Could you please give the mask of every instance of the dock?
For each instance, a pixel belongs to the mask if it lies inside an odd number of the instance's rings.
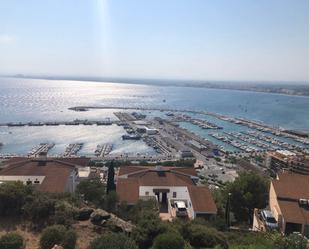
[[[53,143],[40,143],[40,144],[32,148],[32,149],[28,154],[28,156],[32,157],[36,157],[37,156],[41,153],[45,153],[47,154],[49,150],[53,148],[56,145]]]
[[[19,122],[11,123],[13,122],[5,123],[0,123],[0,128],[1,126],[4,127],[4,126],[11,127],[22,127],[29,126],[29,127],[33,126],[37,127],[38,126],[56,126],[63,125],[67,126],[80,125],[95,125],[99,126],[104,125],[109,125],[116,124],[120,121],[111,121],[110,119],[102,120],[81,120],[75,119],[77,120],[69,121],[50,121],[30,122]]]
[[[105,143],[107,144],[97,145],[97,147],[95,151],[95,155],[96,157],[100,157],[102,158],[106,156],[111,152],[113,148],[113,144],[109,143]]]
[[[76,156],[78,152],[82,149],[83,145],[83,143],[75,143],[73,144],[69,144],[67,148],[66,148],[64,153],[63,156],[64,157],[69,157]]]

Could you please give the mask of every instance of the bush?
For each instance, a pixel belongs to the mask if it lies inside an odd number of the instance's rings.
[[[106,234],[92,241],[88,248],[89,249],[138,249],[138,248],[135,242],[124,234],[120,234],[110,233],[111,234]]]
[[[283,239],[282,247],[278,248],[279,249],[309,249],[308,241],[302,235],[296,234],[291,234]]]
[[[183,239],[180,234],[172,232],[168,232],[160,235],[155,238],[152,249],[183,249],[185,245],[185,241]]]
[[[158,235],[163,233],[167,231],[168,228],[166,223],[163,223],[160,219],[156,213],[146,212],[148,213],[144,213],[142,217],[140,217],[135,230],[133,230],[132,236],[138,244],[140,249],[141,248],[150,248],[152,245],[153,241]]]
[[[74,249],[76,243],[77,237],[76,232],[70,229],[68,230],[62,225],[52,225],[54,226],[47,227],[43,232],[40,239],[40,248],[43,249],[51,249],[55,244],[60,245],[64,247],[64,249]]]
[[[73,206],[69,203],[66,201],[57,201],[55,206],[54,223],[57,224],[68,226],[70,226],[74,221],[74,217],[75,217],[77,212],[74,206]]]
[[[28,218],[35,224],[46,223],[49,219],[49,217],[53,215],[55,211],[55,200],[50,198],[48,195],[44,195],[40,193],[37,193],[32,196],[28,198],[27,202],[24,206],[23,208],[24,216]]]
[[[279,239],[282,237],[279,233],[277,234],[257,233],[240,231],[238,232],[231,232],[227,234],[229,237],[230,245],[230,249],[271,249],[269,248],[276,249],[280,249],[274,246],[274,241]],[[279,248],[282,249],[284,248]]]
[[[217,246],[219,246],[224,249],[228,249],[228,244],[226,239],[224,235],[216,230],[212,228],[210,228],[204,225],[196,224],[191,224],[184,224],[181,230],[181,232],[184,238],[188,241],[189,241],[190,245],[197,249],[202,248],[213,248]]]
[[[77,237],[77,235],[75,231],[71,229],[67,231],[63,240],[62,245],[64,248],[65,249],[74,249],[76,245]]]
[[[23,249],[24,247],[24,242],[23,237],[16,233],[8,233],[0,238],[0,248],[3,249]]]

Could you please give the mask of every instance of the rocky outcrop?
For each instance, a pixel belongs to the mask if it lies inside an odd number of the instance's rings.
[[[83,213],[82,214],[82,218],[84,218],[83,220],[87,220],[90,219],[90,222],[94,225],[98,227],[104,227],[109,229],[113,231],[120,231],[128,233],[131,233],[133,229],[135,226],[130,222],[125,221],[121,219],[115,215],[107,212],[107,211],[100,209],[92,210],[92,211],[90,215],[87,219],[86,218],[91,210],[80,210],[79,214]]]
[[[112,230],[116,232],[120,231],[128,233],[131,233],[133,229],[135,226],[130,222],[125,221],[112,214],[111,213],[111,218],[107,220],[104,224],[104,225],[109,227]]]
[[[90,208],[80,208],[82,209],[78,210],[76,219],[81,221],[88,220],[93,212],[94,212],[94,209]]]
[[[104,210],[100,209],[96,209],[95,212],[94,210],[90,216],[90,220],[93,224],[98,225],[103,225],[107,219],[108,220],[111,216],[110,213],[109,213]]]

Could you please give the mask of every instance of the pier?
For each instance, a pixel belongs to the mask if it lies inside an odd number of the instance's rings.
[[[48,144],[50,143],[40,143],[40,144],[32,148],[32,149],[28,154],[29,157],[36,157],[41,153],[45,153],[47,154],[49,150],[53,148],[55,145],[54,143]]]
[[[34,127],[41,126],[55,126],[64,125],[68,126],[79,125],[99,125],[97,126],[104,125],[109,125],[116,124],[120,121],[112,121],[108,119],[106,120],[84,120],[64,121],[57,121],[49,122],[51,121],[41,122],[19,122],[11,123],[13,122],[5,123],[0,123],[0,127],[3,126],[11,127],[15,127],[36,126]]]
[[[76,156],[78,152],[82,149],[83,145],[83,143],[75,143],[73,144],[69,144],[69,145],[65,150],[64,155],[63,153],[63,157],[69,157]]]
[[[109,143],[105,143],[107,144],[97,145],[96,151],[95,149],[95,154],[97,157],[101,157],[102,158],[106,156],[111,152],[113,148],[113,144]]]

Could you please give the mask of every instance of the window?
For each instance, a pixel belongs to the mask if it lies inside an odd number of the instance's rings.
[[[177,197],[177,193],[175,192],[173,192],[173,198],[176,198]]]
[[[146,196],[149,196],[149,192],[147,190],[145,193]]]

